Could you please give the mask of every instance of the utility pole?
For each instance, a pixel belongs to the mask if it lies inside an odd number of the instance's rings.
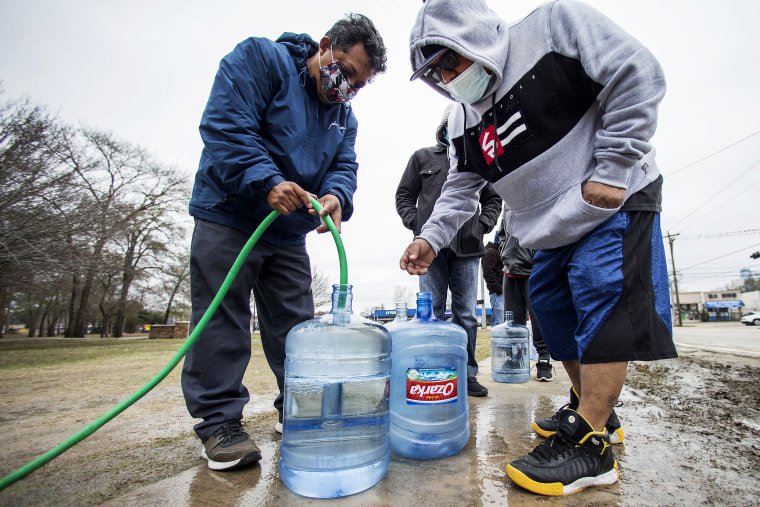
[[[674,252],[673,245],[675,238],[680,234],[671,235],[669,232],[666,236],[669,242],[671,257],[671,263],[673,272],[675,295],[676,293],[677,314],[678,326],[681,327],[682,325],[682,321],[680,307],[680,300],[677,282],[677,276],[676,271],[673,250]]]

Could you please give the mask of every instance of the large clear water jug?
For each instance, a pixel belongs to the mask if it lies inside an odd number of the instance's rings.
[[[530,379],[530,334],[527,327],[513,322],[513,315],[512,311],[506,311],[505,322],[492,328],[491,333],[491,343],[492,355],[491,359],[492,371],[492,377],[495,381],[505,383],[524,383]]]
[[[302,496],[317,498],[330,498],[351,495],[371,487],[381,479],[387,470],[390,458],[389,429],[389,384],[391,361],[391,336],[381,325],[351,313],[352,294],[350,285],[334,285],[331,313],[296,325],[287,335],[286,347],[283,433],[280,451],[280,477],[289,489]]]
[[[394,324],[391,329],[393,343],[391,385],[391,450],[402,456],[419,459],[432,459],[457,454],[469,440],[469,406],[467,396],[467,334],[461,327],[452,323],[437,320],[432,313],[432,292],[417,293],[417,315],[411,320]]]

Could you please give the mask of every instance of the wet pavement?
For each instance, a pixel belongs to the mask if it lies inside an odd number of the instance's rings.
[[[489,389],[489,396],[482,398],[470,398],[470,441],[456,456],[432,460],[414,460],[392,454],[390,466],[383,479],[367,491],[341,499],[321,500],[303,498],[288,490],[278,476],[279,445],[280,437],[272,431],[270,440],[256,440],[264,456],[259,466],[229,472],[212,472],[202,464],[173,477],[115,499],[110,505],[283,505],[315,505],[327,503],[349,506],[434,504],[439,505],[504,505],[507,501],[514,505],[535,501],[539,497],[511,485],[505,474],[507,460],[518,458],[534,446],[536,437],[529,429],[534,417],[552,413],[569,395],[570,381],[557,363],[556,380],[550,383],[533,381],[522,384],[499,384],[490,379],[490,359],[482,362],[479,381]],[[595,493],[594,498],[609,500],[617,486],[613,486],[611,491]]]
[[[478,380],[490,390],[485,398],[470,398],[470,441],[456,456],[433,460],[414,460],[392,454],[389,468],[383,479],[371,489],[352,496],[327,500],[307,499],[292,492],[279,480],[278,469],[280,436],[272,430],[259,430],[255,437],[264,457],[259,465],[226,472],[211,472],[199,456],[196,465],[164,480],[114,497],[103,505],[122,506],[166,505],[171,506],[291,506],[306,506],[326,504],[341,506],[377,506],[431,504],[436,506],[491,505],[532,505],[539,503],[554,505],[682,505],[712,503],[710,493],[713,483],[730,485],[728,495],[717,496],[719,504],[733,497],[732,505],[758,505],[758,471],[715,466],[715,460],[704,451],[705,443],[673,430],[669,425],[669,416],[640,389],[625,387],[620,397],[624,404],[618,411],[626,435],[623,444],[613,446],[620,469],[620,480],[612,486],[588,489],[567,497],[539,497],[512,484],[505,474],[505,464],[529,452],[541,439],[529,429],[534,418],[549,416],[568,400],[570,383],[560,363],[555,363],[555,381],[538,383],[534,378],[523,384],[494,383],[490,375],[490,359],[481,362]],[[253,397],[247,408],[255,413],[271,411],[270,393],[260,399]],[[678,369],[676,360],[658,362],[666,368]],[[746,360],[758,363],[757,352],[748,352]],[[185,425],[187,417],[176,414],[175,423]],[[688,375],[679,373],[677,381],[690,383]],[[685,343],[678,348],[682,355],[691,353]],[[688,337],[693,343],[699,329],[695,328]],[[758,330],[738,330],[743,336]],[[676,343],[681,338],[682,330],[676,330]]]
[[[681,481],[659,487],[656,493],[643,491],[641,486],[645,480],[657,479],[644,471],[647,467],[646,436],[638,432],[637,423],[646,424],[641,417],[628,421],[623,410],[621,416],[627,435],[624,444],[614,446],[622,476],[617,484],[603,488],[590,488],[570,497],[556,498],[537,496],[513,485],[506,476],[505,467],[508,461],[521,457],[535,446],[540,439],[529,429],[533,418],[549,415],[566,402],[571,383],[558,362],[555,366],[555,381],[538,383],[534,378],[523,384],[495,383],[490,376],[490,360],[482,361],[479,381],[489,389],[489,396],[482,398],[469,397],[471,437],[464,449],[455,456],[433,460],[413,460],[392,454],[390,466],[383,479],[367,491],[345,498],[325,500],[303,498],[288,490],[278,476],[279,445],[280,437],[272,431],[270,437],[257,440],[264,456],[259,466],[229,472],[212,472],[199,459],[199,465],[172,477],[117,498],[107,505],[165,505],[188,506],[219,505],[305,506],[329,503],[340,506],[433,504],[439,506],[484,505],[532,505],[540,501],[560,505],[657,505],[671,494],[684,501]],[[628,456],[633,446],[638,457]]]

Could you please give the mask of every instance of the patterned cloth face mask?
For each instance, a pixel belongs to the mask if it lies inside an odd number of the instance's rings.
[[[332,53],[332,45],[330,49],[332,62],[325,66],[321,66],[321,55],[319,55],[321,84],[326,98],[330,103],[340,103],[349,101],[356,96],[359,89],[352,87],[350,82],[344,73],[339,62],[334,61]]]

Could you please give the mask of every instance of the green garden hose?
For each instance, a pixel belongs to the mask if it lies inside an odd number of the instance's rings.
[[[241,251],[212,302],[183,345],[165,367],[152,379],[141,388],[100,418],[89,424],[61,444],[0,480],[0,491],[41,467],[86,438],[137,401],[146,394],[165,378],[184,356],[200,334],[219,306],[250,252],[263,233],[280,213],[273,210],[264,220],[254,232]],[[340,284],[347,284],[347,266],[345,252],[338,230],[330,216],[322,217],[329,229],[337,246],[340,264]],[[311,198],[312,206],[319,212],[323,208],[315,199]]]

